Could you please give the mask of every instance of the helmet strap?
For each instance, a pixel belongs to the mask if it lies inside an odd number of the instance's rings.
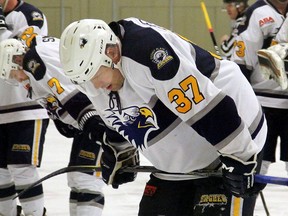
[[[9,1],[10,0],[5,0],[3,6],[3,12],[5,12],[5,10]]]

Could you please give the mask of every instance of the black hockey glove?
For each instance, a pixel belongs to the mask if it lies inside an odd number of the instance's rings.
[[[7,26],[3,10],[1,4],[0,6],[0,30],[7,30]]]
[[[112,146],[104,142],[105,143],[101,145],[103,150],[101,161],[102,175],[103,180],[107,185],[111,184],[113,188],[117,189],[121,184],[130,182],[134,181],[137,175],[136,171],[135,173],[122,172],[120,169],[124,167],[139,165],[139,154],[137,150],[137,149],[132,146],[128,146],[130,147],[123,149],[125,150],[118,151]]]
[[[85,135],[86,136],[93,142],[95,142],[101,145],[103,141],[103,135],[106,129],[106,127],[104,123],[95,110],[88,110],[88,111],[84,113],[81,117],[79,121],[79,129],[82,130]]]
[[[261,190],[265,188],[266,184],[254,183],[254,178],[256,166],[257,166],[256,155],[246,162],[243,161],[233,156],[229,155],[220,155],[220,159],[222,163],[222,172],[224,184],[225,188],[232,193],[235,197],[243,197],[243,198],[252,196],[258,194]]]
[[[55,125],[59,133],[64,136],[68,138],[70,138],[74,137],[77,132],[78,132],[80,131],[71,125],[64,123],[58,119],[53,119]]]

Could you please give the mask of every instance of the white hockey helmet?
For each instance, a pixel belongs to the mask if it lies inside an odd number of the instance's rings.
[[[74,22],[67,26],[61,35],[60,42],[60,59],[65,75],[69,78],[76,84],[80,84],[90,80],[94,76],[101,66],[112,67],[112,60],[105,54],[106,46],[109,44],[116,44],[117,37],[110,28],[104,21],[97,19],[84,19]]]
[[[13,62],[13,57],[16,55],[23,55],[26,53],[25,48],[25,47],[19,40],[15,39],[6,39],[0,43],[0,78],[5,80],[9,79],[10,74],[11,70],[17,70],[17,69],[22,66],[17,64],[18,63]]]

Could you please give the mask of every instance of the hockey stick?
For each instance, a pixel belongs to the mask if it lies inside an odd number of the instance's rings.
[[[264,207],[265,212],[267,216],[270,216],[270,214],[265,200],[264,195],[262,191],[260,191],[260,198],[261,196],[262,203]]]
[[[28,191],[32,188],[46,180],[58,175],[70,172],[89,172],[93,171],[95,172],[99,172],[101,171],[101,167],[97,166],[81,165],[77,166],[70,166],[62,168],[51,173],[47,175],[33,183],[16,195],[13,199],[15,199],[19,197]],[[152,166],[136,166],[134,167],[125,167],[121,169],[121,172],[163,172],[159,170]],[[196,175],[205,177],[212,176],[221,176],[221,173],[218,171],[213,171],[201,170],[203,171],[192,172],[184,174],[185,175]]]
[[[217,55],[221,56],[217,43],[215,38],[214,31],[212,27],[211,23],[204,1],[202,1],[201,4],[201,6],[204,16],[208,30],[210,33],[210,34],[213,44],[215,50]]]
[[[101,171],[101,167],[97,166],[81,165],[83,166],[70,166],[62,168],[51,173],[45,176],[32,184],[16,195],[13,199],[19,197],[35,186],[50,178],[58,175],[70,172],[90,172],[92,171],[99,172]],[[271,184],[284,185],[288,186],[288,178],[261,175],[256,173],[255,178],[255,182],[267,184],[269,183]],[[194,171],[187,173],[174,173],[172,174],[187,175],[195,175],[203,177],[212,177],[210,176],[220,177],[222,176],[221,171],[215,170],[196,170],[198,171]],[[136,166],[132,167],[125,167],[121,168],[120,172],[164,172],[160,170],[159,170],[153,166]]]

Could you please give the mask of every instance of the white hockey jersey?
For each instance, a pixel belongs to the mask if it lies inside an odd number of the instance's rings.
[[[281,27],[275,38],[275,40],[279,43],[288,43],[288,18],[286,18]]]
[[[85,83],[82,87],[87,94],[106,124],[118,131],[122,136],[140,150],[149,161],[158,169],[172,173],[187,172],[208,167],[215,168],[214,164],[219,165],[218,152],[234,155],[239,158],[246,160],[262,149],[266,136],[266,123],[262,111],[251,86],[241,72],[239,68],[235,63],[225,60],[221,61],[214,55],[206,51],[184,38],[172,32],[145,21],[134,18],[117,21],[109,24],[122,43],[122,72],[125,78],[123,87],[116,93],[101,89],[94,89],[96,95],[91,95],[90,83]]]
[[[23,62],[23,68],[30,79],[30,84],[32,88],[32,99],[36,99],[41,105],[47,109],[50,114],[50,117],[54,119],[58,119],[67,124],[72,125],[76,128],[78,128],[78,124],[77,122],[79,115],[87,109],[94,108],[90,100],[84,94],[80,92],[64,74],[60,64],[59,51],[59,39],[57,38],[45,36],[46,37],[36,36],[33,40],[30,48],[25,55]],[[25,90],[22,86],[22,91],[26,91]]]
[[[266,80],[261,74],[257,56],[257,52],[259,49],[268,48],[271,44],[272,39],[275,37],[281,26],[285,18],[285,17],[278,12],[267,0],[259,0],[249,7],[245,14],[245,21],[238,28],[239,33],[233,55],[232,54],[231,60],[236,62],[240,66],[242,71],[250,82],[260,102],[265,107],[288,109],[288,92],[282,90],[276,82],[272,80]]]
[[[26,92],[22,90],[23,86],[14,86],[5,82],[1,78],[0,83],[0,124],[8,123],[26,120],[32,120],[37,119],[48,118],[46,110],[41,107],[36,101],[32,101],[31,99],[26,97]],[[18,5],[14,10],[7,14],[5,14],[5,17],[8,28],[8,30],[0,30],[0,41],[17,36],[20,36],[27,27],[31,26],[30,33],[36,33],[40,35],[47,35],[48,30],[47,26],[47,22],[45,17],[43,13],[38,9],[31,5],[20,0]]]

